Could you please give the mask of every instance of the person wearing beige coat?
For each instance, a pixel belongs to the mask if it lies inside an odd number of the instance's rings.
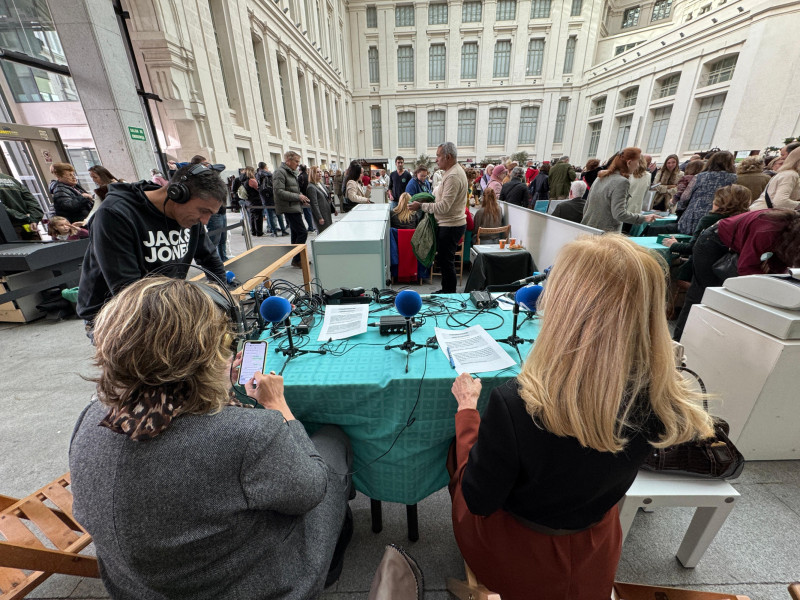
[[[800,205],[800,147],[790,153],[777,173],[767,185],[760,197],[751,204],[749,211],[761,210],[768,208],[766,197],[768,193],[773,208],[779,208],[797,210]]]

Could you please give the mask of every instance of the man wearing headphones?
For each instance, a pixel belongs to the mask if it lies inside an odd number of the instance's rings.
[[[161,187],[148,181],[115,184],[94,216],[90,227],[89,244],[83,263],[77,303],[77,314],[86,321],[89,336],[95,316],[110,297],[122,288],[156,270],[165,275],[183,278],[193,260],[225,282],[225,273],[223,264],[207,235],[205,225],[227,199],[228,189],[216,170],[202,164],[189,164],[178,169],[167,186]]]

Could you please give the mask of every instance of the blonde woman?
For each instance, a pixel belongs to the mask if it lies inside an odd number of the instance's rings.
[[[627,204],[627,209],[629,213],[638,214],[642,212],[644,198],[650,187],[650,174],[647,168],[647,163],[644,157],[640,156],[638,166],[629,177],[630,184],[629,193]]]
[[[800,148],[796,148],[790,152],[776,174],[767,185],[760,197],[751,205],[749,210],[754,211],[769,208],[781,208],[795,210],[800,206]],[[772,207],[768,205],[766,199],[768,193]]]
[[[322,182],[322,172],[318,166],[310,166],[309,184],[306,193],[310,200],[312,213],[314,218],[317,222],[319,233],[321,233],[332,224],[332,214],[338,214],[330,199],[330,193],[328,189]]]
[[[701,398],[677,373],[664,310],[666,289],[663,262],[620,235],[583,237],[565,246],[558,256],[537,310],[542,316],[542,328],[518,378],[493,389],[482,417],[477,408],[482,383],[465,373],[457,378],[452,389],[459,406],[455,418],[456,440],[448,459],[454,533],[463,557],[481,582],[507,600],[593,600],[610,596],[622,543],[617,504],[626,492],[651,449],[713,435],[711,418],[701,407]]]
[[[334,549],[346,520],[350,480],[349,472],[349,446],[345,433],[330,426],[310,439],[285,402],[282,376],[255,374],[238,394],[255,399],[265,410],[246,408],[228,394],[242,358],[233,359],[230,349],[231,322],[198,285],[181,280],[149,276],[130,285],[107,302],[95,321],[97,395],[79,417],[69,447],[75,515],[92,535],[106,588],[112,598],[315,598],[341,567]]]
[[[412,211],[407,207],[411,200],[411,195],[405,191],[400,197],[398,201],[398,206],[391,211],[390,224],[391,228],[400,229],[415,229],[420,219],[421,215],[419,211]]]

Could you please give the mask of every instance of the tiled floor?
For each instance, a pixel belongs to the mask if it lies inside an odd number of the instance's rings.
[[[742,594],[761,600],[786,600],[786,585],[800,576],[800,460],[792,461],[749,463],[740,479],[733,484],[742,497],[696,569],[683,569],[674,557],[693,512],[689,509],[660,509],[652,513],[639,513],[627,538],[618,572],[619,580],[662,585],[673,585]],[[80,322],[75,320],[60,322],[39,321],[28,325],[0,324],[0,357],[0,494],[25,495],[68,470],[67,453],[69,437],[77,415],[91,396],[93,385],[82,377],[92,375],[91,350]],[[324,593],[323,598],[334,600],[366,599],[373,574],[387,543],[400,543],[418,560],[424,572],[427,600],[443,600],[450,597],[444,588],[447,576],[463,577],[463,564],[454,540],[450,524],[450,501],[445,489],[419,503],[420,541],[411,544],[406,538],[405,507],[383,503],[384,529],[377,535],[370,531],[369,499],[360,494],[352,503],[355,520],[355,535],[347,553],[344,572],[339,582]],[[56,575],[39,587],[30,598],[108,598],[100,582]],[[277,275],[299,283],[300,271],[286,267]],[[232,239],[234,251],[243,249],[242,238],[234,233]],[[257,238],[258,243],[284,242],[287,238]],[[435,290],[435,286],[422,286],[423,291]]]

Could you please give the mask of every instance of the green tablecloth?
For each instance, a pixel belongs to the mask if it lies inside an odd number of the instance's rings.
[[[633,225],[629,232],[630,237],[635,237],[642,236],[650,226],[650,223],[643,223],[641,224]],[[653,224],[658,225],[662,225],[677,222],[677,215],[669,215],[669,216],[657,219]],[[648,212],[643,214],[649,214]]]
[[[448,448],[454,437],[454,416],[457,406],[450,389],[456,374],[440,349],[420,349],[410,355],[409,373],[405,373],[406,354],[399,349],[385,350],[385,344],[401,342],[405,336],[381,337],[377,328],[370,327],[367,332],[349,339],[346,346],[341,342],[331,342],[328,347],[342,350],[321,356],[309,354],[293,359],[284,371],[286,398],[295,416],[312,432],[324,424],[338,424],[350,437],[354,453],[354,481],[357,489],[373,499],[410,504],[414,504],[446,485],[448,480],[445,464]],[[468,326],[481,324],[495,340],[509,336],[512,330],[512,312],[495,309],[491,312],[477,315],[463,314],[457,318]],[[517,375],[519,366],[504,371],[482,374],[483,389],[478,408],[484,409],[491,389]],[[446,316],[427,316],[423,326],[413,331],[412,340],[422,342],[434,334],[434,326],[449,329],[461,329],[457,323],[448,323]],[[520,327],[519,336],[536,339],[539,327],[538,320],[533,318]],[[271,342],[268,369],[279,371],[285,361],[284,356],[274,353],[275,342]],[[323,346],[316,340],[321,322],[319,317],[310,337],[300,338],[309,349]],[[468,296],[456,294],[444,296],[455,314]],[[370,316],[370,323],[382,316],[397,314],[393,307]],[[531,345],[525,344],[519,348],[524,359]],[[516,352],[509,346],[501,344],[517,361]],[[413,418],[413,423],[403,432],[404,425]],[[429,310],[426,302],[421,315]],[[380,306],[372,304],[371,311]]]
[[[671,262],[672,258],[670,248],[658,242],[658,236],[654,236],[652,237],[636,237],[630,238],[633,242],[650,250],[661,255],[668,264]]]

